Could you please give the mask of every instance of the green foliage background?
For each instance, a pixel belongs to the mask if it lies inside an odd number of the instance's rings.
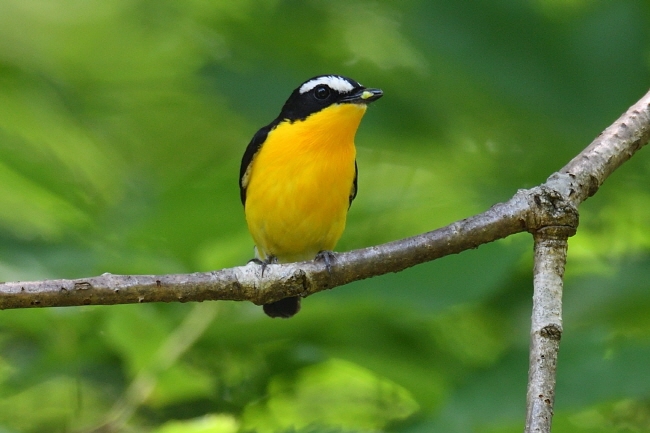
[[[253,254],[236,188],[240,157],[253,132],[274,118],[291,90],[310,76],[338,72],[385,91],[385,97],[369,110],[358,134],[359,192],[338,250],[361,248],[430,230],[484,210],[520,189],[542,183],[647,91],[650,65],[650,3],[644,0],[392,0],[231,1],[227,0],[0,0],[0,280],[79,278],[104,273],[148,274],[204,271],[244,264]],[[153,391],[136,404],[121,431],[164,433],[189,432],[520,432],[523,428],[532,282],[532,239],[524,234],[397,274],[360,282],[308,298],[299,316],[287,321],[267,319],[258,307],[241,303],[142,305],[0,311],[0,433],[89,431],[103,422],[137,377],[147,376]],[[565,303],[565,331],[560,352],[554,432],[650,432],[650,162],[644,150],[610,178],[582,208],[579,234],[570,240]],[[163,360],[183,342],[182,330],[203,319],[209,326],[180,358]]]

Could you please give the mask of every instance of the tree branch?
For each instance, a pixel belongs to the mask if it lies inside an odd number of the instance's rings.
[[[101,305],[147,302],[179,302],[213,300],[251,301],[257,304],[263,304],[289,296],[306,296],[355,281],[392,272],[398,272],[412,266],[466,250],[523,231],[535,232],[545,226],[577,225],[577,205],[595,193],[607,177],[650,139],[650,91],[562,169],[550,176],[546,183],[528,190],[520,190],[507,202],[498,204],[483,213],[451,224],[443,228],[409,238],[363,249],[338,254],[329,274],[322,262],[307,262],[267,266],[262,279],[260,267],[254,264],[204,273],[136,276],[104,274],[93,278],[49,281],[0,283],[0,309],[61,306]]]
[[[558,172],[550,176],[546,185],[562,194],[576,207],[588,198],[595,194],[604,181],[619,167],[650,141],[650,92],[648,92],[611,125],[606,129],[586,148]]]
[[[105,274],[93,278],[69,280],[49,280],[33,282],[0,283],[0,309],[59,306],[102,305],[145,302],[178,302],[213,300],[246,300],[259,304],[270,302],[288,296],[304,296],[359,280],[391,272],[397,272],[412,266],[454,253],[460,252],[525,230],[530,222],[526,220],[529,208],[527,192],[521,191],[506,203],[496,205],[484,213],[452,224],[437,230],[409,238],[376,246],[335,255],[335,259],[329,274],[323,264],[317,261],[267,266],[262,279],[260,266],[254,263],[244,266],[203,273],[158,275],[119,275]]]
[[[527,412],[525,433],[540,432],[550,432],[555,395],[555,381],[558,351],[562,332],[562,291],[568,239],[573,233],[565,228],[547,227],[535,233],[534,280],[533,309],[531,324],[531,335],[527,400]]]

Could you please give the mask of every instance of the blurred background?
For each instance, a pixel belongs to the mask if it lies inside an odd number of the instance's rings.
[[[239,199],[238,174],[241,155],[255,131],[275,118],[289,93],[308,77],[328,73],[344,74],[386,94],[368,110],[357,136],[359,191],[337,251],[361,248],[428,231],[482,211],[545,179],[565,164],[648,90],[650,63],[650,3],[644,0],[477,0],[392,0],[229,1],[225,0],[0,0],[0,281],[90,277],[106,272],[128,274],[185,273],[242,265],[254,254]],[[403,272],[348,285],[307,298],[301,313],[291,320],[271,320],[250,303],[157,304],[1,311],[0,316],[0,432],[150,432],[154,433],[315,432],[521,432],[524,424],[532,282],[532,238],[522,234]],[[554,432],[650,432],[650,159],[644,150],[614,174],[580,209],[581,226],[569,245],[562,344],[559,359]]]

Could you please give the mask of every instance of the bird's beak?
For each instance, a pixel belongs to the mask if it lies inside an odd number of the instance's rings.
[[[361,88],[346,96],[339,101],[347,103],[367,104],[376,100],[383,96],[383,91],[379,89],[370,88],[370,89],[365,88]]]

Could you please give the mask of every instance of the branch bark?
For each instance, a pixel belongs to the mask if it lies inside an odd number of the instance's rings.
[[[555,396],[555,382],[558,352],[562,331],[562,297],[563,279],[567,253],[568,237],[574,234],[565,227],[547,227],[535,233],[533,314],[532,315],[528,386],[527,395],[527,412],[525,432],[550,432]]]
[[[596,192],[610,174],[650,140],[650,91],[564,167],[549,177],[546,183],[531,189],[518,191],[510,200],[496,205],[485,212],[424,234],[385,244],[335,255],[335,260],[329,273],[324,264],[317,261],[267,266],[262,277],[260,266],[254,264],[206,273],[136,276],[104,274],[95,278],[0,283],[0,309],[152,302],[178,302],[216,300],[250,301],[260,305],[290,296],[306,296],[355,281],[405,269],[418,264],[456,253],[524,231],[532,232],[535,237],[535,283],[528,412],[526,431],[549,432],[554,398],[555,365],[561,332],[561,292],[566,252],[566,239],[574,233],[578,224],[577,206]]]

